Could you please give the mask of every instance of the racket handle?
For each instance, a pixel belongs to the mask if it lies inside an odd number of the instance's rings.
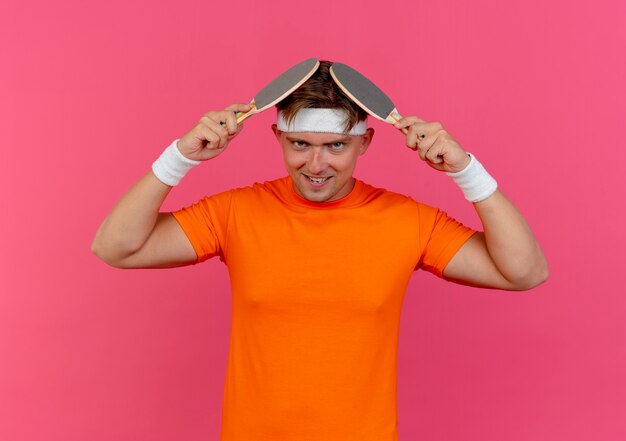
[[[396,122],[400,121],[403,117],[394,109],[395,110],[391,112],[390,117]],[[408,130],[409,129],[405,128],[398,129],[403,132],[405,135],[408,134]]]
[[[256,109],[256,104],[254,100],[248,104],[251,108],[249,111],[245,112],[240,112],[242,111],[235,112],[235,116],[237,120],[237,124],[241,124],[244,120],[256,112],[254,112]]]

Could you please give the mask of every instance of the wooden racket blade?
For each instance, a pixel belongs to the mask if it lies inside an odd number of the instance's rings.
[[[248,112],[237,112],[236,115],[238,125],[251,115],[258,113],[276,104],[293,92],[312,76],[318,68],[320,64],[319,60],[315,58],[310,58],[295,65],[277,77],[257,93],[250,104],[253,107]]]
[[[330,73],[336,83],[345,94],[370,115],[382,121],[392,124],[400,120],[402,117],[398,112],[390,98],[377,86],[363,75],[354,69],[342,63],[334,63],[330,68]],[[406,134],[409,131],[404,127],[401,131]]]

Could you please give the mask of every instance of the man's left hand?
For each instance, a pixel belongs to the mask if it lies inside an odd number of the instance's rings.
[[[409,116],[402,119],[393,125],[398,129],[407,128],[406,143],[407,147],[417,151],[421,159],[434,169],[447,172],[457,172],[462,170],[470,163],[470,158],[465,151],[449,133],[445,131],[439,122],[427,122],[415,116]]]

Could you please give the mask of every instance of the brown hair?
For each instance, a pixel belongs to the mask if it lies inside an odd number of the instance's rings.
[[[306,82],[276,105],[277,111],[283,111],[283,116],[288,124],[292,121],[296,114],[303,108],[322,108],[341,109],[346,111],[348,117],[345,128],[346,132],[352,129],[353,126],[367,118],[367,113],[351,100],[337,85],[330,74],[330,68],[333,63],[329,61],[320,61],[320,65],[318,69]]]

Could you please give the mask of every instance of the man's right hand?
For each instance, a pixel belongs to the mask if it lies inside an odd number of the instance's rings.
[[[237,125],[235,112],[241,111],[244,112],[250,110],[250,105],[246,104],[231,104],[222,111],[211,111],[205,114],[195,126],[178,141],[177,146],[180,152],[189,159],[200,161],[209,160],[222,153],[230,141],[243,130],[243,125]]]

